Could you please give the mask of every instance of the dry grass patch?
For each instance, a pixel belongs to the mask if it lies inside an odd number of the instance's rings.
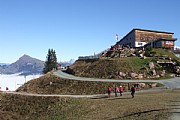
[[[115,87],[116,84],[119,88],[119,86],[122,85],[124,89],[124,91],[128,91],[128,83],[119,83],[105,82],[91,81],[93,82],[88,81],[84,81],[74,80],[64,79],[56,76],[52,74],[47,74],[37,79],[32,80],[28,82],[17,90],[19,92],[37,93],[42,94],[60,94],[79,95],[87,95],[98,94],[102,94],[107,93],[107,90],[108,86]],[[143,89],[147,89],[151,86],[145,85],[147,86]],[[129,87],[130,86],[134,83],[129,83]],[[159,82],[158,85],[160,85]]]
[[[180,99],[180,91],[176,90],[168,90],[164,91],[149,92],[141,93],[137,93],[134,99],[131,98],[130,94],[123,95],[122,97],[100,98],[94,98],[90,99],[86,98],[72,98],[50,97],[35,97],[31,96],[11,95],[7,94],[3,95],[1,94],[2,98],[0,102],[1,108],[0,106],[0,110],[4,115],[0,118],[5,119],[4,117],[10,116],[10,120],[12,120],[13,115],[17,118],[25,118],[28,120],[35,120],[39,119],[54,120],[92,120],[96,119],[97,120],[151,120],[168,120],[170,115],[169,111],[171,110],[170,107],[172,101],[176,101]]]

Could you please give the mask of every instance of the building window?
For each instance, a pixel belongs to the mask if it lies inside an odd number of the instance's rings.
[[[141,42],[137,42],[139,43],[137,44],[142,46],[142,43]]]

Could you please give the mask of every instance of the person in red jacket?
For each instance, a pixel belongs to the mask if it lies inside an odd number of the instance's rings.
[[[112,96],[111,95],[112,88],[109,86],[108,89],[108,97]]]
[[[120,95],[121,97],[123,92],[123,87],[121,85],[119,89]]]

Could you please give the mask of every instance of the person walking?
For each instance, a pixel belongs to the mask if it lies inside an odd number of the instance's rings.
[[[112,89],[109,85],[108,90],[108,96],[110,99]]]
[[[119,89],[120,95],[121,97],[123,92],[123,87],[121,85]]]
[[[134,95],[136,90],[134,86],[131,87],[131,93],[133,99],[134,97]]]
[[[119,91],[118,87],[116,85],[115,88],[115,97],[119,96],[117,95]]]

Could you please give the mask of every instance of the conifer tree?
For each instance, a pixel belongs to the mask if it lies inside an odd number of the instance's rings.
[[[46,74],[48,72],[52,71],[53,69],[57,69],[57,59],[55,50],[51,49],[49,49],[48,52],[45,63],[45,68],[44,66],[43,73]]]

